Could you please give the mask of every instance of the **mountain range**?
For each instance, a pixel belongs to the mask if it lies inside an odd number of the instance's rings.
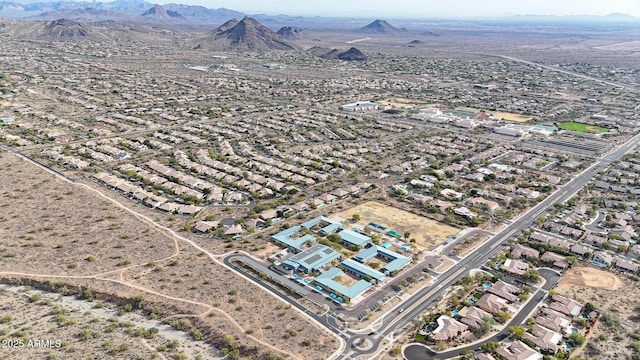
[[[116,0],[107,2],[95,1],[74,1],[6,0],[0,2],[0,17],[17,18],[23,18],[34,17],[44,13],[60,11],[93,9],[134,16],[139,16],[155,5],[144,0]],[[559,22],[566,23],[579,22],[635,23],[640,19],[626,14],[615,13],[604,16],[551,16],[529,15],[516,15],[469,19],[463,19],[469,21],[480,21],[521,22],[519,21],[544,23]],[[168,11],[172,11],[184,16],[186,20],[193,22],[204,23],[210,22],[219,23],[226,21],[232,18],[241,18],[247,14],[223,8],[211,9],[202,6],[171,3],[162,6]],[[298,21],[298,25],[303,20],[310,22],[315,22],[322,20],[317,17],[309,18],[296,17],[287,15],[256,15],[252,17],[268,24],[270,19],[276,21],[282,25],[288,22]],[[375,33],[393,31],[403,31],[390,25],[386,21],[380,20],[362,28],[362,31]],[[448,21],[453,19],[440,19]]]
[[[56,18],[71,17],[66,15],[72,13],[79,19],[94,16],[103,16],[103,18],[92,20],[110,20],[114,19],[129,20],[133,17],[138,17],[149,11],[146,17],[161,19],[179,19],[179,15],[186,20],[200,23],[223,22],[235,17],[239,18],[244,17],[243,13],[223,8],[215,9],[209,9],[202,6],[176,4],[158,5],[142,0],[116,0],[111,2],[65,1],[23,3],[11,1],[0,1],[0,16],[12,18],[29,18],[35,20],[39,19],[43,20],[54,18],[56,13],[60,15]]]

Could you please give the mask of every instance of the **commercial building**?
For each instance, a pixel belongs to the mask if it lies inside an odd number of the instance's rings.
[[[354,256],[353,259],[363,264],[375,257],[380,258],[388,262],[381,270],[382,273],[389,275],[400,270],[410,263],[412,259],[380,246],[375,245],[363,250]]]
[[[338,234],[342,239],[342,244],[346,247],[354,246],[359,247],[364,247],[371,243],[371,238],[368,236],[359,233],[352,230],[341,230]]]
[[[351,286],[347,287],[335,279],[346,275],[340,268],[331,268],[326,272],[315,278],[314,282],[323,290],[325,290],[346,301],[351,301],[358,296],[362,294],[369,289],[372,285],[371,283],[365,280],[360,280]]]
[[[289,258],[282,263],[282,266],[288,269],[295,271],[307,273],[320,270],[324,266],[334,260],[339,259],[341,255],[337,252],[329,247],[321,244],[317,244]]]
[[[351,259],[346,259],[338,265],[346,271],[357,275],[361,278],[365,278],[369,277],[373,283],[378,283],[382,281],[387,276],[380,272],[362,264]]]
[[[368,102],[364,101],[366,102],[359,102],[348,104],[342,106],[342,110],[346,111],[359,112],[366,112],[375,111],[379,109],[380,105],[376,103]]]
[[[316,243],[316,237],[310,234],[306,234],[301,230],[304,228],[323,236],[333,233],[342,228],[342,223],[332,219],[322,216],[318,216],[298,226],[294,226],[284,230],[272,236],[271,239],[277,244],[284,247],[290,248],[294,253],[298,253],[302,251],[302,248],[307,242]]]
[[[325,236],[335,232],[342,228],[343,224],[338,221],[323,216],[319,216],[301,224],[300,226],[315,232],[321,235]]]
[[[271,239],[277,244],[291,249],[295,253],[302,251],[302,246],[309,242],[315,242],[316,240],[315,236],[308,234],[298,237],[298,236],[301,231],[301,226],[295,226],[284,230],[272,236]]]

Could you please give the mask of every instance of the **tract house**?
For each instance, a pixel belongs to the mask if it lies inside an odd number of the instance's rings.
[[[508,310],[508,301],[502,298],[492,294],[486,294],[477,301],[475,305],[481,309],[485,311],[494,315],[499,312]]]

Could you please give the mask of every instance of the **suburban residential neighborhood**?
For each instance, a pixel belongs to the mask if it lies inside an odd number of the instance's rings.
[[[6,348],[0,358],[254,359],[407,360],[443,359],[488,360],[639,359],[640,353],[640,116],[636,17],[619,14],[589,17],[444,20],[363,20],[368,10],[337,18],[243,13],[235,10],[179,4],[159,5],[138,0],[85,4],[0,4],[0,236],[0,336]],[[47,338],[45,345],[18,354],[19,345]]]

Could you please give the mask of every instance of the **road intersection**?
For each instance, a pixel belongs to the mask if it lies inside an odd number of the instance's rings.
[[[281,294],[282,299],[295,306],[344,340],[345,344],[340,355],[331,357],[335,359],[372,359],[394,340],[394,333],[403,328],[435,303],[443,292],[472,270],[479,268],[489,259],[499,252],[513,236],[517,236],[521,231],[530,228],[537,218],[551,211],[556,203],[566,202],[588,184],[594,177],[630,151],[640,142],[640,133],[599,159],[593,164],[521,216],[513,221],[483,244],[470,255],[460,260],[457,264],[438,276],[437,282],[416,292],[401,304],[402,311],[392,310],[377,321],[379,328],[375,332],[366,334],[342,326],[337,319],[339,314],[352,315],[349,310],[336,309],[321,316],[310,312],[288,296]],[[548,289],[538,289],[524,309],[513,318],[512,323],[521,322],[542,299]],[[409,359],[427,359],[436,355],[424,348],[406,347],[405,356]],[[235,254],[225,258],[224,263],[245,275],[252,278],[260,285],[274,291],[270,285],[245,270],[233,265],[230,260],[241,255]],[[438,354],[439,359],[459,355],[460,348],[446,353]],[[356,346],[364,336],[372,342],[372,346],[365,348]],[[500,340],[506,336],[506,329],[486,340]],[[545,287],[554,285],[558,278],[548,279]]]

